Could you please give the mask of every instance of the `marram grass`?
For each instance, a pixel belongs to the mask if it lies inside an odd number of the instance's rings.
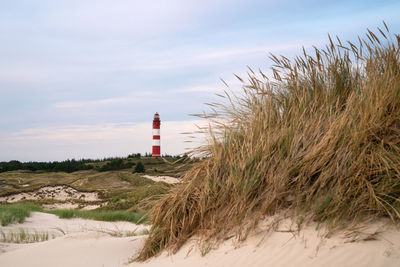
[[[243,82],[243,94],[239,97],[227,92],[223,104],[211,103],[213,113],[201,116],[212,122],[208,130],[209,144],[195,151],[207,157],[187,171],[183,182],[155,204],[150,213],[152,227],[138,260],[144,260],[166,249],[176,250],[189,238],[196,234],[208,238],[222,239],[235,229],[239,239],[246,234],[249,227],[265,216],[285,212],[298,219],[307,218],[335,227],[347,221],[362,220],[374,217],[385,216],[398,223],[400,217],[400,36],[390,34],[385,24],[385,31],[378,29],[379,33],[368,32],[357,44],[332,41],[323,49],[315,49],[313,55],[305,53],[291,61],[285,57],[270,56],[274,62],[272,70],[273,78],[269,79],[263,72],[255,73],[250,69],[247,80]]]
[[[25,220],[25,218],[29,217],[33,211],[41,211],[43,210],[39,207],[34,205],[26,204],[13,204],[9,205],[0,205],[0,220],[1,226],[6,226],[12,223],[23,223]]]
[[[57,215],[60,218],[66,219],[77,218],[90,219],[100,221],[107,221],[111,222],[118,221],[126,221],[134,223],[142,223],[146,221],[146,218],[144,217],[144,213],[140,212],[130,212],[122,210],[103,210],[99,209],[95,210],[88,210],[66,209],[59,209],[57,210],[46,211],[49,213]]]

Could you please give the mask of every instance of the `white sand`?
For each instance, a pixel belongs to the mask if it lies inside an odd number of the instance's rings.
[[[65,186],[46,186],[34,191],[14,194],[4,197],[0,197],[0,202],[12,203],[23,200],[30,200],[49,199],[53,199],[63,201],[74,199],[78,199],[86,201],[99,201],[98,192],[82,192],[78,191],[71,187]]]
[[[42,233],[47,232],[50,236],[61,236],[67,234],[83,232],[94,231],[121,236],[134,233],[140,233],[149,228],[149,226],[142,225],[138,225],[128,222],[121,221],[117,222],[111,222],[97,221],[78,218],[66,219],[61,219],[56,215],[38,212],[32,212],[30,217],[25,219],[25,223],[21,224],[16,223],[0,227],[0,230],[5,233],[12,232],[17,232],[21,229],[23,229],[28,233]]]
[[[165,252],[161,255],[144,263],[133,262],[128,266],[160,266],[164,267],[173,266],[191,266],[195,267],[206,266],[222,267],[263,266],[283,267],[290,266],[308,267],[309,266],[338,267],[355,266],[359,267],[374,266],[400,266],[400,231],[392,226],[385,226],[386,221],[381,221],[368,224],[362,230],[365,234],[350,235],[345,232],[341,232],[328,239],[323,239],[314,226],[308,226],[299,233],[287,231],[291,228],[284,225],[267,235],[262,225],[244,242],[239,244],[229,240],[202,257],[200,251],[208,251],[207,247],[199,249],[194,240],[190,241],[176,254],[171,256]],[[34,244],[12,245],[8,251],[0,255],[0,266],[95,266],[122,266],[131,257],[138,253],[144,241],[144,237],[132,237],[116,238],[102,232],[88,231],[93,222],[87,222],[82,227],[86,230],[71,233],[52,240]],[[378,230],[382,232],[375,236],[376,240],[364,241]],[[43,227],[52,227],[52,223],[43,221]],[[68,229],[76,229],[71,224]]]
[[[150,179],[156,182],[161,182],[159,181],[165,182],[169,184],[174,184],[179,183],[182,181],[179,179],[174,177],[168,176],[159,176],[143,175],[144,178]]]
[[[81,219],[80,218],[68,219],[60,219],[55,215],[37,212],[33,212],[31,217],[27,218],[23,224],[14,224],[0,228],[4,233],[16,231],[22,228],[28,233],[39,232],[45,232],[54,233],[57,237],[51,240],[42,242],[27,244],[12,244],[0,243],[0,266],[33,266],[124,266],[140,245],[144,237],[137,236],[125,237],[115,237],[118,236],[131,235],[134,233],[139,234],[149,227],[126,222],[105,222]]]
[[[47,210],[64,209],[74,209],[89,210],[93,210],[101,207],[106,203],[100,204],[95,204],[91,205],[86,203],[84,204],[73,203],[67,202],[63,202],[59,203],[49,204],[42,205],[42,208]]]
[[[375,266],[396,267],[400,266],[400,232],[393,227],[386,228],[384,232],[377,236],[378,240],[360,241],[370,235],[360,235],[358,242],[350,242],[354,237],[345,237],[345,233],[338,234],[328,239],[321,238],[315,228],[309,226],[298,234],[291,232],[286,232],[286,228],[279,232],[272,232],[267,237],[264,233],[254,234],[244,242],[239,244],[229,241],[222,244],[216,250],[212,250],[203,257],[195,241],[187,243],[176,255],[170,255],[166,252],[156,258],[139,265],[135,263],[130,266],[161,266],[166,267],[195,266],[220,267],[224,266],[231,267],[253,266],[294,267],[322,266],[327,267],[355,267],[367,267]],[[378,228],[382,228],[382,223],[370,224],[366,231],[372,233]],[[206,251],[206,246],[201,250]]]
[[[63,236],[49,241],[31,244],[25,244],[20,248],[4,253],[0,255],[0,266],[15,267],[42,267],[46,266],[53,267],[55,266],[60,267],[88,267],[92,266],[101,267],[112,267],[125,266],[132,254],[140,245],[143,237],[121,237],[123,238],[112,237],[104,233],[94,232],[81,232]]]

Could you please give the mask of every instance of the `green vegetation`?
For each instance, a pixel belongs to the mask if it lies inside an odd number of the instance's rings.
[[[143,173],[145,172],[145,168],[142,162],[139,161],[136,165],[133,171],[133,173]]]
[[[32,243],[46,241],[49,239],[49,233],[47,232],[40,232],[42,233],[37,232],[31,233],[22,228],[15,232],[5,232],[0,229],[0,242],[5,243]]]
[[[98,170],[101,171],[106,171],[119,170],[124,169],[131,168],[135,163],[129,161],[125,163],[123,159],[114,159],[100,167]]]
[[[84,170],[69,173],[65,172],[34,171],[24,170],[20,170],[0,172],[0,197],[17,193],[26,192],[31,192],[45,186],[49,186],[64,185],[69,186],[79,191],[91,192],[95,191],[99,192],[100,197],[103,201],[107,201],[120,194],[127,192],[142,191],[136,187],[144,186],[144,184],[138,185],[137,183],[140,178],[140,174],[136,173],[132,175],[132,168],[113,171],[98,171],[96,170],[116,159],[111,160],[86,163],[91,165],[94,169]],[[124,159],[122,165],[130,164],[135,165],[140,161],[146,167],[145,173],[149,175],[163,175],[177,177],[181,177],[186,170],[188,170],[194,161],[170,158],[141,158],[133,157],[128,159]],[[153,182],[148,179],[144,178],[142,180]],[[43,204],[45,200],[41,200],[39,204]]]
[[[133,191],[128,192],[124,192],[120,194],[114,196],[108,203],[105,207],[106,209],[115,210],[134,210],[138,209],[143,210],[147,210],[149,206],[152,203],[151,200],[158,199],[163,195],[169,192],[173,185],[167,184],[163,182],[155,182],[149,179],[136,175],[132,176],[126,176],[126,178],[131,184],[135,186]]]
[[[91,160],[78,160],[71,159],[73,160],[68,160],[60,162],[27,162],[23,163],[15,160],[7,162],[0,162],[0,172],[4,172],[16,170],[26,170],[35,171],[40,170],[44,171],[61,172],[74,172],[80,170],[85,170],[92,169],[93,166],[85,164]]]
[[[82,159],[78,160],[72,159],[59,162],[55,161],[51,162],[22,162],[15,160],[7,162],[0,162],[0,173],[18,170],[40,171],[53,172],[65,172],[70,173],[83,170],[95,169],[99,171],[103,171],[120,170],[130,168],[134,166],[136,160],[142,160],[153,164],[156,162],[164,162],[158,158],[151,158],[151,154],[146,153],[143,158],[140,153],[135,153],[125,157],[119,157],[99,159]],[[178,160],[183,158],[180,156],[164,155],[163,157],[167,160]]]
[[[15,222],[22,223],[24,222],[25,218],[29,217],[31,212],[34,211],[43,211],[40,207],[32,205],[20,204],[15,204],[13,205],[0,205],[0,216],[1,226],[7,226],[7,225]]]
[[[400,220],[400,36],[379,30],[380,40],[371,30],[359,44],[332,42],[323,50],[315,49],[314,55],[307,54],[297,57],[292,61],[285,57],[270,56],[274,62],[272,81],[261,71],[257,74],[250,68],[248,82],[238,77],[243,84],[244,96],[237,96],[227,93],[221,104],[212,103],[213,113],[202,117],[210,120],[212,126],[208,131],[210,141],[208,145],[196,151],[206,158],[192,167],[184,176],[185,182],[177,186],[156,203],[149,213],[152,227],[144,247],[138,259],[144,260],[167,248],[176,251],[187,239],[196,234],[201,234],[206,242],[212,238],[220,240],[228,236],[235,228],[238,239],[243,239],[251,228],[267,215],[284,214],[298,219],[299,223],[311,220],[326,224],[333,230],[338,226],[346,227],[346,222],[355,222],[378,216],[390,217],[394,223]]]
[[[131,158],[141,158],[141,153],[135,153],[128,155],[127,159],[128,157],[128,159]]]
[[[106,209],[86,210],[63,209],[55,210],[45,210],[38,206],[30,204],[21,203],[17,204],[0,205],[0,219],[2,227],[12,223],[23,223],[25,219],[30,216],[31,212],[36,211],[49,213],[54,214],[61,218],[73,218],[77,217],[86,219],[90,219],[102,221],[127,221],[135,223],[141,223],[147,220],[144,216],[145,213],[140,211],[132,212],[124,210],[110,210]]]
[[[132,212],[124,211],[98,210],[85,210],[67,209],[58,210],[46,211],[46,212],[57,215],[58,217],[67,219],[72,218],[80,218],[96,220],[101,221],[128,221],[134,223],[141,223],[145,221],[144,212]]]

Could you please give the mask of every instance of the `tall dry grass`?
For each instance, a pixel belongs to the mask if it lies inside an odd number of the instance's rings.
[[[176,250],[189,238],[195,234],[221,239],[235,228],[239,237],[245,236],[248,226],[255,223],[264,216],[287,210],[297,218],[309,218],[335,226],[347,220],[369,218],[373,216],[388,216],[395,222],[400,218],[400,37],[390,34],[385,24],[385,31],[378,29],[380,37],[370,31],[356,44],[332,40],[324,49],[315,49],[313,55],[305,53],[291,61],[285,57],[270,56],[274,62],[272,69],[273,79],[269,79],[263,72],[256,73],[249,70],[247,82],[243,80],[243,93],[240,97],[227,93],[222,104],[211,104],[214,112],[202,116],[212,122],[208,131],[210,143],[195,152],[208,156],[185,174],[184,182],[158,202],[150,212],[152,226],[149,236],[138,259],[143,261],[166,248]]]

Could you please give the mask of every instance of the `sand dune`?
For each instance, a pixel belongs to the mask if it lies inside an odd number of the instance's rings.
[[[207,245],[199,249],[194,241],[187,243],[176,255],[169,255],[165,253],[158,257],[142,264],[135,263],[130,266],[143,266],[150,267],[154,266],[173,267],[187,266],[228,267],[250,266],[297,267],[316,266],[331,267],[352,267],[391,266],[396,267],[400,266],[400,232],[393,227],[385,227],[380,223],[369,224],[370,229],[363,229],[368,233],[362,234],[357,237],[343,232],[328,239],[322,238],[320,233],[310,226],[298,233],[282,231],[278,232],[273,232],[268,235],[262,233],[254,234],[244,242],[240,244],[230,241],[221,244],[216,250],[212,250],[202,258],[201,253],[208,250]],[[372,235],[377,229],[381,229],[385,228],[384,232],[377,235]]]
[[[174,184],[179,183],[182,181],[179,179],[174,177],[168,176],[159,176],[143,175],[144,178],[150,179],[156,182],[161,182],[159,181],[165,182],[169,184]]]
[[[64,220],[50,214],[35,213],[23,224],[9,226],[9,229],[22,227],[39,230],[51,229],[55,227],[62,227],[69,232],[49,241],[30,244],[0,244],[0,249],[6,250],[0,256],[0,266],[16,267],[21,266],[118,266],[164,266],[193,266],[197,267],[204,266],[226,267],[245,266],[304,266],[342,267],[351,266],[364,267],[375,266],[400,266],[400,231],[383,220],[369,223],[351,232],[340,232],[329,238],[323,238],[322,233],[316,230],[315,225],[309,225],[299,232],[293,231],[290,223],[283,224],[275,231],[267,232],[262,224],[249,237],[245,242],[239,243],[229,240],[212,249],[208,244],[198,247],[198,243],[194,238],[189,242],[175,255],[169,255],[165,252],[159,256],[144,263],[135,262],[128,264],[129,260],[138,253],[144,241],[145,236],[118,237],[111,235],[112,231],[139,231],[146,227],[123,222],[111,223],[79,219]]]
[[[57,216],[52,214],[37,212],[32,212],[30,217],[25,219],[25,223],[21,224],[16,223],[0,227],[0,230],[5,233],[12,232],[17,232],[21,229],[23,229],[28,233],[39,233],[48,232],[50,239],[52,236],[56,237],[68,234],[83,232],[94,231],[108,233],[115,235],[123,235],[143,232],[143,230],[148,228],[148,226],[138,225],[128,222],[111,222],[97,221],[79,218],[65,219],[61,219]]]
[[[33,212],[31,217],[27,218],[24,224],[13,224],[0,228],[3,233],[17,232],[21,229],[25,230],[27,234],[48,232],[50,240],[42,242],[26,244],[16,244],[0,243],[0,266],[83,266],[123,266],[138,248],[141,241],[144,237],[136,236],[131,236],[135,234],[139,235],[149,226],[139,225],[128,222],[107,222],[88,220],[79,218],[69,219],[61,219],[54,215],[37,212]],[[117,237],[127,235],[131,237]]]
[[[86,201],[100,201],[99,197],[97,192],[81,192],[71,187],[67,186],[46,186],[34,191],[13,194],[8,196],[0,197],[0,202],[13,203],[23,200],[30,200],[49,199],[53,199],[63,201],[74,199],[78,199]]]
[[[84,267],[92,266],[105,267],[112,267],[125,266],[135,249],[140,246],[142,237],[121,237],[123,238],[113,237],[104,233],[89,231],[91,232],[82,232],[70,234],[49,241],[37,243],[21,245],[21,247],[0,255],[0,266],[15,267],[41,267],[45,266],[70,267],[72,266],[77,267],[81,266]]]

